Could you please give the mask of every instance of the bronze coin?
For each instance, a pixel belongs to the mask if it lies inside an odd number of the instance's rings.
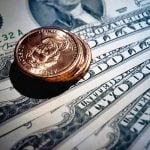
[[[87,72],[91,62],[92,57],[91,50],[88,44],[82,40],[82,39],[75,35],[71,33],[72,34],[79,45],[79,47],[81,50],[81,57],[77,64],[76,65],[73,74],[68,74],[62,77],[62,81],[64,82],[68,81],[66,82],[71,81],[77,81],[84,76],[86,72]],[[47,78],[45,79],[49,81],[51,79]]]
[[[52,78],[53,77],[44,77],[43,79],[47,81],[51,82],[59,80],[59,82],[61,78],[61,82],[71,81],[73,80],[77,80],[72,78],[74,77],[73,76],[75,77],[73,78],[76,78],[76,76],[74,76],[80,68],[81,64],[83,64],[84,60],[83,49],[84,48],[79,40],[76,36],[76,35],[73,34],[69,32],[68,34],[70,34],[74,40],[75,40],[77,44],[79,49],[80,49],[80,54],[78,62],[75,64],[73,70],[72,68],[72,72],[67,73],[69,72],[67,72],[64,74],[60,76],[56,76]]]
[[[23,72],[30,76],[36,77],[47,78],[47,77],[52,79],[53,80],[62,81],[61,77],[68,74],[73,74],[74,69],[77,64],[81,58],[79,45],[77,44],[75,39],[66,31],[58,28],[40,28],[33,30],[28,33],[21,38],[17,44],[15,50],[15,60]]]
[[[84,59],[83,56],[83,48],[81,43],[76,36],[77,35],[75,35],[68,31],[64,30],[66,33],[67,31],[69,35],[75,40],[77,45],[78,45],[79,51],[79,55],[78,59],[79,58],[77,62],[76,62],[72,68],[73,69],[69,72],[67,72],[67,71],[60,75],[48,77],[44,77],[41,79],[51,82],[66,82],[74,80],[72,78],[76,73],[79,69],[78,67],[83,59]],[[63,30],[62,28],[61,30]]]
[[[82,78],[86,73],[88,70],[88,69],[90,66],[91,61],[92,57],[91,50],[88,44],[82,40],[82,39],[77,36],[76,37],[80,43],[82,47],[83,55],[81,62],[75,67],[77,67],[77,71],[76,72],[73,76],[68,79],[71,80],[78,80]]]

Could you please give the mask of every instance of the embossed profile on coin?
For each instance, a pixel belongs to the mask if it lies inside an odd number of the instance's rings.
[[[37,22],[42,26],[49,26],[54,25],[52,26],[62,27],[67,29],[70,30],[77,27],[85,24],[94,22],[100,20],[103,15],[103,4],[102,0],[29,0],[29,6],[31,13]]]
[[[71,48],[71,46],[69,42],[63,39],[57,40],[50,37],[47,38],[43,39],[42,39],[41,43],[32,47],[29,53],[27,53],[26,57],[28,61],[32,67],[36,68],[36,67],[40,69],[45,68],[53,67],[55,65],[63,60],[63,55],[66,55],[67,51],[70,50],[69,47]],[[63,62],[64,64],[64,61]]]

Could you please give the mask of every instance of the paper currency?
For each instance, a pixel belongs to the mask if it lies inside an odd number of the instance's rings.
[[[47,117],[44,120],[40,119],[42,116],[37,118],[30,122],[28,122],[24,125],[16,129],[11,131],[5,135],[1,135],[1,145],[4,149],[8,149],[13,148],[11,149],[30,148],[41,148],[45,149],[54,147],[67,138],[76,132],[81,128],[86,125],[90,123],[100,115],[102,115],[105,111],[109,109],[119,101],[122,96],[126,95],[133,90],[135,86],[137,86],[142,82],[147,81],[149,76],[150,70],[150,59],[141,64],[114,78],[102,85],[94,89],[74,100],[70,101],[70,103],[63,106],[56,110],[49,120],[49,113],[43,117]],[[39,126],[33,126],[38,122],[44,122]],[[149,86],[144,86],[145,90]],[[10,141],[9,144],[4,141]],[[37,132],[34,130],[38,128]],[[43,125],[46,128],[42,128]]]
[[[110,69],[115,66],[118,65],[123,62],[127,59],[129,59],[135,55],[139,53],[137,52],[142,52],[142,51],[147,49],[147,45],[148,47],[150,46],[149,42],[149,38],[147,38],[141,41],[135,42],[131,44],[127,45],[124,46],[119,48],[103,54],[94,58],[93,57],[93,62],[88,72],[87,73],[77,84],[79,84],[105,71]]]
[[[150,8],[148,5],[148,7],[140,9],[136,11],[130,13],[126,15],[117,17],[118,18],[111,19],[107,21],[106,20],[103,24],[99,23],[91,25],[86,25],[73,30],[73,32],[80,36],[83,40],[84,39],[90,44],[91,48],[93,48],[113,41],[127,36],[131,34],[137,33],[138,31],[143,30],[147,28],[149,28],[149,22]]]
[[[54,26],[63,27],[69,29],[69,30],[74,28],[85,24],[103,20],[103,18],[110,18],[125,14],[129,12],[137,9],[142,7],[147,4],[148,4],[148,1],[145,2],[144,5],[140,1],[138,2],[135,0],[129,0],[128,2],[124,0],[123,1],[117,0],[116,3],[117,5],[114,6],[113,4],[115,2],[112,0],[92,0],[94,1],[86,0],[76,0],[72,1],[58,0],[29,0],[29,8],[31,12],[31,13],[37,22],[42,26],[49,26],[53,25]],[[112,6],[112,4],[114,7],[110,7]]]
[[[21,145],[16,143],[24,138],[28,141],[31,140],[27,138],[31,135],[39,135],[40,130],[40,138],[45,138],[44,140],[40,142],[38,146],[43,147],[50,143],[49,138],[46,139],[47,133],[52,135],[51,131],[58,131],[51,128],[57,124],[62,124],[62,116],[63,112],[68,112],[69,104],[71,104],[72,100],[81,95],[82,95],[91,90],[89,95],[95,92],[95,88],[101,85],[104,85],[103,92],[106,98],[112,98],[109,92],[114,92],[112,88],[116,86],[111,82],[107,82],[117,76],[130,69],[133,71],[131,68],[135,67],[145,60],[149,59],[150,54],[149,47],[150,46],[149,37],[150,29],[149,31],[150,20],[149,15],[150,13],[149,0],[122,0],[124,1],[117,0],[115,1],[116,5],[114,7],[114,0],[102,1],[96,0],[92,1],[88,0],[79,0],[64,2],[64,0],[40,0],[18,1],[14,0],[10,1],[6,0],[0,2],[0,108],[1,135],[0,142],[4,149]],[[89,43],[93,50],[93,61],[90,69],[86,76],[65,93],[51,100],[45,99],[36,99],[23,96],[14,88],[9,79],[9,72],[13,58],[13,54],[16,43],[21,36],[31,30],[40,26],[50,26],[50,25],[63,27],[69,30],[76,28],[73,32],[79,35]],[[138,74],[135,74],[129,83],[134,83],[130,91],[130,88],[126,90],[120,95],[115,97],[114,103],[109,101],[105,102],[110,104],[109,107],[105,107],[102,111],[97,103],[88,103],[92,101],[90,99],[79,105],[81,106],[87,105],[88,109],[89,114],[94,114],[91,118],[97,118],[97,116],[107,116],[108,121],[115,115],[119,109],[123,109],[124,106],[120,108],[115,104],[120,102],[120,98],[126,97],[133,90],[138,96],[142,91],[147,89],[150,82],[143,72]],[[68,136],[70,138],[78,133],[76,141],[70,148],[78,147],[78,145],[95,131],[95,129],[91,128],[86,133],[84,137],[81,136],[83,132],[79,132],[88,125],[91,120],[88,120],[80,130],[70,128],[70,133],[66,136],[66,128],[65,131],[65,136],[60,141],[57,139],[60,135],[55,134],[55,143],[61,150],[61,144],[66,150],[66,145],[73,142],[72,140],[68,141]],[[142,133],[141,137],[137,139],[132,146],[133,149],[138,147],[139,143],[144,142],[143,137],[149,136],[145,133]],[[41,120],[36,118],[41,118],[47,114],[50,119]],[[146,63],[142,65],[145,66],[145,70],[149,70],[149,66]],[[127,80],[126,75],[120,82],[118,78],[119,83]],[[127,88],[122,86],[118,88],[118,92],[125,88]],[[149,147],[149,144],[145,141],[145,147]],[[81,26],[88,23],[94,23],[89,25]],[[110,111],[110,115],[105,115]],[[40,123],[45,121],[45,125]],[[95,21],[101,21],[96,24]],[[33,147],[29,145],[28,149]],[[104,125],[105,121],[100,124]],[[44,129],[41,133],[40,129]],[[118,108],[116,109],[109,109],[111,108]],[[37,143],[33,141],[32,144]]]
[[[19,2],[15,0],[14,0],[10,2],[7,0],[1,2],[1,7],[0,5],[1,10],[0,15],[1,13],[1,22],[0,47],[1,49],[0,54],[1,58],[2,58],[7,55],[4,62],[3,58],[2,60],[3,64],[6,61],[10,62],[10,61],[13,56],[13,50],[17,41],[22,35],[26,33],[32,29],[39,27],[39,23],[41,25],[54,25],[52,26],[56,25],[52,23],[45,23],[45,21],[56,21],[62,13],[59,13],[59,15],[54,14],[58,11],[52,11],[54,10],[49,8],[54,7],[64,7],[61,11],[65,13],[66,13],[64,9],[70,9],[66,7],[72,7],[74,4],[74,7],[79,5],[86,9],[87,10],[89,10],[87,14],[88,14],[92,17],[97,15],[96,19],[97,18],[101,18],[103,15],[103,18],[107,18],[107,13],[113,14],[112,13],[113,9],[109,9],[112,5],[113,1],[111,0],[104,2],[96,0],[95,1],[95,3],[88,0],[88,2],[84,0],[78,0],[71,2],[65,4],[64,2],[57,0],[57,2],[53,0],[48,0],[50,1],[43,0],[39,1],[35,0],[23,1]],[[133,17],[128,19],[128,15],[121,16],[124,14],[126,14],[134,10],[134,11],[140,8],[144,7],[141,12],[144,11],[146,6],[147,6],[148,2],[147,2],[143,5],[139,4],[143,2],[138,2],[133,0],[120,2],[118,0],[117,4],[119,4],[114,7],[115,11],[121,9],[125,7],[130,9],[125,11],[125,13],[121,13],[120,19],[123,18],[125,19],[121,20],[121,25],[134,21],[134,22],[140,19],[147,18],[150,12],[145,12],[143,13],[135,16],[129,15]],[[88,16],[83,17],[80,13],[79,15],[75,14],[79,11],[76,11],[72,14],[75,15],[77,19],[79,17],[84,18],[84,20],[89,21]],[[149,20],[146,20],[146,23],[142,22],[142,24],[141,28],[146,28],[149,24]],[[123,35],[126,30],[130,29],[130,32],[137,29],[134,27],[128,28],[124,30],[123,28]],[[2,75],[3,78],[6,78],[8,76],[8,72],[5,71]],[[110,27],[103,27],[106,29],[103,29],[106,33],[107,28],[112,28],[117,25],[112,24]],[[114,17],[119,16],[119,14],[118,14],[110,16],[110,17]],[[97,29],[96,31],[101,34],[101,29]],[[63,21],[59,21],[62,23],[65,19],[69,19],[68,16],[67,18],[63,18],[62,17]],[[10,65],[5,65],[6,69],[10,67]],[[75,21],[69,21],[67,20],[68,23],[72,23]],[[9,8],[9,11],[6,11],[5,8]],[[109,39],[109,34],[107,38],[106,36],[106,40]],[[78,25],[76,25],[72,28],[77,27],[78,27]],[[52,19],[53,14],[55,19]],[[91,23],[94,21],[91,21],[87,23]],[[103,12],[103,10],[105,12],[105,16]],[[59,24],[58,22],[58,26],[62,26]],[[148,8],[147,7],[147,11],[150,9]],[[18,16],[18,12],[20,12],[19,14]],[[26,18],[26,20],[23,19]],[[17,8],[15,7],[18,6]],[[18,11],[13,11],[16,10]],[[97,12],[92,12],[95,11]]]
[[[134,56],[139,55],[137,54],[142,53],[145,51],[149,51],[150,45],[150,37],[145,38],[145,39],[138,41],[132,43],[111,51],[98,56],[94,58],[90,68],[88,72],[77,84],[71,87],[74,87],[90,79],[91,79],[105,71],[107,71],[131,58]],[[1,100],[0,109],[1,107],[1,114],[0,121],[1,123],[19,114],[24,112],[41,103],[45,101],[46,100],[29,98],[22,96],[21,96],[16,99],[9,101],[3,100]],[[1,92],[0,92],[1,94],[3,93]]]
[[[76,88],[70,89],[69,92],[62,94],[55,98],[49,100],[38,107],[34,109],[31,110],[33,111],[27,111],[21,115],[19,115],[16,117],[1,125],[1,135],[5,134],[14,129],[31,120],[37,117],[50,111],[52,112],[65,104],[70,102],[70,100],[74,99],[79,96],[83,94],[84,94],[90,90],[91,90],[106,82],[112,78],[124,72],[125,71],[129,70],[129,68],[132,68],[143,62],[145,59],[149,59],[150,53],[150,51],[148,51],[144,53],[139,55],[139,56],[132,59],[115,68],[114,67],[112,71],[109,71],[103,74],[103,73],[99,76],[93,80],[89,81],[91,82],[86,82],[86,84],[82,84]],[[32,107],[33,102],[36,103],[33,101],[40,102],[37,100],[32,99],[31,104],[29,99],[27,102],[25,101],[21,104],[20,105],[23,105],[23,108],[19,109],[23,111],[24,111],[25,108],[29,109],[31,105]],[[26,107],[26,104],[28,103],[30,104]],[[141,88],[143,88],[142,86]],[[19,106],[19,103],[18,105]]]
[[[40,26],[40,22],[36,21],[34,18],[34,13],[37,13],[37,11],[35,11],[33,7],[37,7],[38,3],[42,3],[44,4],[39,6],[41,7],[48,3],[45,1],[25,1],[27,0],[20,1],[14,0],[12,1],[6,0],[0,2],[0,96],[1,106],[4,108],[1,113],[1,117],[0,117],[3,121],[17,114],[25,111],[40,103],[46,101],[44,100],[34,99],[22,96],[22,95],[15,90],[9,79],[9,72],[11,65],[13,61],[13,56],[14,50],[16,43],[21,36],[31,30]],[[73,3],[77,3],[78,5],[78,2],[72,1],[74,2],[65,3],[70,7]],[[99,19],[101,16],[101,11],[97,11],[97,15],[99,15]],[[52,19],[52,15],[49,11],[50,19],[46,18],[47,21],[51,19]],[[9,107],[8,111],[4,114],[4,109],[8,107],[7,106]],[[43,13],[42,14],[38,12],[38,15],[39,14],[44,15],[41,19],[46,17]],[[90,12],[86,14],[92,17],[92,16],[91,12]],[[91,7],[93,8],[91,9],[95,10],[96,5]],[[90,0],[88,4],[86,1],[86,5],[88,5],[89,7]],[[65,11],[62,8],[61,12]],[[19,108],[15,106],[18,104]],[[78,13],[77,10],[74,14]],[[49,1],[48,5],[50,5],[50,1]],[[55,1],[51,1],[53,3],[55,3]],[[84,19],[89,20],[85,18],[86,17],[85,15]],[[73,27],[77,27],[78,23],[77,25]],[[2,106],[6,106],[5,108]],[[43,23],[45,23],[44,20]],[[35,3],[36,5],[33,4]],[[5,9],[8,8],[7,10]],[[52,24],[47,24],[50,25]]]
[[[92,133],[92,134],[80,143],[75,147],[72,149],[77,150],[82,150],[84,149],[89,150],[94,149],[92,150],[103,149],[132,149],[134,150],[134,146],[132,146],[136,143],[139,147],[135,150],[148,149],[146,146],[150,141],[149,137],[145,134],[145,133],[150,131],[150,105],[149,107],[150,101],[150,89],[149,89],[142,94],[125,108],[118,114],[101,128]],[[141,143],[140,140],[136,141],[136,139],[140,139],[138,138],[142,137],[145,139],[146,143],[145,142]],[[138,142],[139,143],[141,144],[139,146]]]
[[[53,12],[51,7],[65,7],[61,11],[66,13],[65,10],[70,9],[75,7],[79,5],[90,12],[88,13],[91,17],[102,18],[100,17],[107,18],[107,13],[112,15],[112,12],[124,8],[128,8],[124,12],[126,13],[122,13],[110,16],[111,17],[115,17],[120,15],[120,21],[116,22],[116,24],[109,24],[101,28],[96,29],[95,32],[98,34],[103,34],[100,32],[107,34],[107,29],[117,28],[118,24],[125,25],[114,33],[119,37],[143,29],[149,27],[149,7],[145,8],[149,3],[148,1],[144,1],[131,0],[127,2],[126,1],[120,2],[118,1],[116,6],[110,9],[108,8],[112,6],[113,1],[111,0],[105,2],[95,0],[95,3],[88,0],[88,2],[84,0],[78,0],[71,2],[65,4],[64,1],[60,1],[48,0],[50,1],[43,0],[39,1],[35,0],[31,1],[21,1],[19,2],[15,0],[11,1],[5,0],[7,1],[2,1],[0,6],[1,10],[0,15],[1,21],[0,28],[1,26],[0,43],[1,69],[1,80],[8,78],[10,65],[13,60],[13,51],[17,41],[21,36],[31,30],[31,29],[39,27],[39,24],[46,23],[43,21],[53,20],[52,13],[49,13],[49,10]],[[105,44],[112,38],[109,34],[102,38],[106,39]],[[81,14],[79,15],[75,14],[79,11],[75,11],[73,14],[76,18],[80,17],[83,18]],[[58,16],[55,13],[58,11],[55,11],[54,16],[57,20]],[[130,11],[134,11],[134,13],[128,14]],[[85,16],[84,20],[90,20]],[[92,41],[89,42],[95,44],[96,41]],[[5,8],[9,8],[9,11],[6,11]],[[139,23],[135,23],[136,21],[140,21]],[[103,10],[106,14],[104,16]],[[74,21],[67,21],[71,23]],[[79,26],[76,24],[75,28]],[[80,34],[82,38],[82,31]],[[47,13],[46,17],[44,13]],[[45,20],[39,20],[43,18]],[[52,23],[47,25],[53,25]],[[87,32],[89,29],[87,26]],[[93,21],[87,22],[92,23]],[[48,19],[50,14],[50,19]],[[108,20],[113,20],[112,18]],[[134,25],[129,25],[129,23]],[[86,33],[88,37],[88,32]],[[37,8],[39,8],[38,10],[37,12]],[[20,12],[19,14],[18,16],[18,12]],[[113,21],[117,21],[116,19]],[[92,34],[94,33],[90,33],[90,35]],[[140,11],[135,12],[138,10]],[[123,16],[121,15],[126,14]],[[26,20],[23,19],[26,18]],[[61,18],[64,19],[66,18]],[[95,39],[95,34],[94,37]]]

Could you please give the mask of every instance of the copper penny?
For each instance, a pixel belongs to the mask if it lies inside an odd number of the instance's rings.
[[[82,47],[83,55],[81,62],[78,64],[76,73],[71,77],[70,76],[69,80],[78,80],[84,76],[88,70],[88,69],[90,66],[91,61],[92,57],[91,50],[88,44],[82,40],[82,39],[77,36],[75,37],[77,38],[79,43],[80,43]]]
[[[56,28],[40,28],[33,30],[28,33],[21,38],[17,44],[15,50],[15,61],[17,61],[18,66],[27,74],[31,76],[44,78],[46,77],[54,79],[54,80],[57,79],[57,81],[61,81],[61,77],[70,73],[73,74],[73,71],[75,67],[78,63],[81,58],[79,45],[76,42],[76,41],[67,31]]]
[[[81,66],[81,60],[82,62],[84,58],[83,53],[83,48],[81,43],[76,36],[77,35],[75,35],[70,32],[66,31],[64,32],[68,32],[69,35],[73,37],[72,38],[76,41],[76,43],[78,46],[79,51],[79,55],[78,58],[79,58],[75,65],[73,67],[71,71],[72,72],[67,72],[67,70],[64,74],[51,77],[45,77],[42,79],[50,82],[54,82],[59,81],[64,82],[68,81],[66,82],[70,81],[75,80],[77,79],[73,79],[72,78],[76,73],[79,69],[80,64]],[[77,76],[73,77],[75,78]]]
[[[72,74],[67,74],[67,75],[62,77],[62,81],[64,82],[69,81],[77,81],[84,76],[86,72],[87,72],[91,62],[92,57],[91,52],[91,50],[88,44],[81,39],[77,36],[73,34],[71,35],[74,37],[78,44],[80,49],[81,49],[81,55],[80,59],[76,65],[74,71],[76,71]],[[46,78],[47,81],[48,79],[48,81],[52,79]]]

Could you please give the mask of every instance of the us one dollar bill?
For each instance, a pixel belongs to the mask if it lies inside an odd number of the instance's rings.
[[[75,84],[79,84],[89,79],[90,79],[95,76],[98,75],[103,72],[110,69],[131,58],[132,60],[133,56],[134,56],[141,52],[144,52],[144,50],[148,50],[149,46],[150,46],[149,41],[150,40],[149,37],[143,40],[137,41],[135,42],[124,46],[108,52],[98,56],[94,58],[93,57],[92,63],[89,70],[85,76],[77,83]]]
[[[114,149],[123,150],[121,149],[145,150],[143,149],[148,150],[150,147],[149,142],[150,144],[150,140],[149,135],[145,133],[150,131],[150,89],[149,89],[143,93],[125,108],[109,121],[102,127],[93,132],[90,136],[86,138],[81,142],[74,147],[73,150],[81,150],[85,149],[87,150]],[[145,141],[140,142],[142,137]]]
[[[17,128],[2,135],[0,141],[1,147],[4,149],[26,149],[30,148],[35,149],[35,148],[40,149],[51,149],[66,141],[67,144],[67,139],[83,129],[91,124],[95,120],[100,116],[102,116],[108,111],[112,109],[114,112],[113,106],[116,106],[118,102],[122,101],[122,98],[128,95],[136,87],[143,83],[146,85],[141,87],[146,91],[149,87],[149,83],[148,85],[149,80],[150,68],[150,60],[146,60],[141,64],[125,72],[94,89],[83,95],[74,100],[72,100],[67,104],[51,112],[52,115],[50,115],[50,112],[44,115],[29,121]],[[127,100],[127,104],[131,102]],[[104,123],[107,119],[101,122]],[[108,118],[112,116],[109,114]],[[11,141],[8,144],[7,141]],[[141,88],[140,86],[140,91],[142,91]],[[83,139],[79,139],[80,141]],[[86,136],[88,135],[83,135]]]
[[[124,46],[108,52],[98,56],[94,58],[93,59],[89,70],[86,74],[81,80],[71,87],[71,88],[75,87],[88,80],[94,78],[94,77],[99,75],[105,71],[108,71],[115,67],[128,60],[131,59],[137,55],[138,56],[141,52],[141,54],[145,52],[146,51],[150,51],[150,37],[148,37],[143,39]],[[30,98],[23,96],[19,96],[19,97],[15,99],[15,98],[10,100],[6,100],[6,96],[5,93],[8,94],[7,92],[2,90],[0,91],[1,95],[5,98],[0,100],[0,107],[1,111],[0,120],[1,123],[4,122],[9,119],[30,109],[37,105],[38,105],[46,101],[46,99],[38,99]],[[3,93],[4,91],[4,95]]]
[[[147,1],[130,0],[130,2],[123,1],[117,0],[117,5],[112,8],[113,0],[106,1],[102,1],[94,0],[94,2],[82,0],[76,0],[72,2],[68,2],[62,1],[55,2],[54,0],[40,0],[42,1],[34,0],[30,0],[28,1],[24,0],[19,2],[16,0],[10,1],[6,0],[1,2],[0,9],[1,9],[0,16],[0,31],[1,29],[0,38],[0,56],[1,66],[0,79],[2,80],[8,78],[9,74],[9,70],[13,59],[13,54],[16,43],[19,39],[22,36],[29,31],[40,26],[50,26],[50,25],[62,27],[66,27],[67,29],[72,28],[76,28],[81,25],[72,22],[83,22],[85,24],[94,22],[96,21],[88,18],[94,18],[101,23],[103,22],[101,18],[110,18],[114,17],[121,16],[120,18],[124,18],[124,19],[129,20],[127,14],[131,11],[141,10],[137,12],[142,12],[142,10],[148,10],[144,13],[137,15],[139,16],[143,15],[144,16],[133,21],[137,21],[139,19],[148,18],[148,12],[149,8],[145,8],[150,3]],[[79,6],[82,10],[80,14],[77,14],[80,9],[79,10]],[[148,27],[142,22],[143,28]],[[100,33],[101,29],[95,31]],[[5,8],[9,8],[9,11],[6,11]],[[149,22],[147,19],[146,22],[149,26]],[[67,23],[71,25],[67,28]],[[78,11],[72,11],[76,8]],[[103,28],[108,28],[107,25]],[[110,29],[111,28],[115,25],[111,25]],[[19,11],[13,11],[17,9]],[[111,16],[110,14],[116,14]],[[18,16],[18,12],[20,12],[19,14]],[[108,8],[111,7],[111,9]],[[127,23],[129,22],[124,22]]]
[[[58,107],[64,104],[69,100],[68,97],[75,97],[80,94],[85,93],[85,91],[95,86],[95,87],[98,86],[94,83],[89,87],[86,83],[86,87],[81,89],[80,86],[75,86],[69,90],[69,92],[56,99],[53,101],[50,100],[40,112],[38,111],[32,113],[32,111],[29,111],[29,113],[27,111],[38,105],[43,103],[49,99],[39,99],[29,98],[24,96],[16,95],[14,94],[16,90],[12,88],[11,96],[10,98],[10,91],[5,90],[0,92],[1,94],[1,117],[0,119],[3,127],[0,127],[3,129],[3,133],[5,133],[19,126],[23,122],[15,120],[14,122],[14,118],[16,115],[20,115],[26,112],[27,112],[27,113],[28,119],[20,119],[24,122],[25,122],[36,116],[31,114],[34,114],[40,115],[42,113],[49,111],[49,108],[53,109]],[[146,59],[148,59],[150,54],[149,47],[149,37],[145,38],[145,39],[137,41],[125,46],[111,51],[97,57],[93,59],[92,66],[88,74],[90,75],[90,78],[84,78],[75,85],[77,85],[97,76],[102,73],[107,73],[103,75],[101,75],[101,81],[95,82],[99,84],[100,84],[110,79],[110,77],[116,76],[118,74],[122,71],[127,70],[132,67],[133,67]],[[114,71],[115,67],[115,66],[119,67],[118,71]],[[100,69],[101,66],[109,66],[106,68]],[[11,98],[15,95],[18,98]],[[111,71],[110,72],[109,76],[107,71]],[[125,61],[129,59],[129,62]],[[5,122],[8,120],[10,122]],[[7,98],[9,99],[11,100],[7,100]]]
[[[78,0],[64,4],[64,2],[56,2],[52,0],[47,1],[45,0],[40,1],[34,0],[25,1],[18,2],[14,0],[10,2],[7,0],[1,2],[1,24],[0,45],[1,66],[0,79],[2,80],[8,78],[9,74],[9,70],[11,65],[11,63],[13,60],[13,54],[16,43],[21,36],[27,32],[34,28],[39,27],[39,25],[46,25],[50,26],[51,25],[61,26],[60,21],[61,23],[66,20],[66,22],[71,23],[75,22],[71,19],[71,21],[67,20],[67,19],[72,18],[72,15],[73,15],[77,16],[75,18],[82,16],[80,15],[75,14],[79,11],[76,11],[72,14],[71,13],[71,17],[64,17],[60,19],[59,20],[59,15],[62,15],[63,13],[68,15],[68,12],[66,13],[67,10],[74,9],[79,6],[86,9],[87,10],[92,10],[88,13],[93,17],[99,18],[98,20],[100,20],[101,16],[103,16],[103,18],[108,18],[107,17],[106,13],[110,10],[110,11],[111,12],[107,14],[112,14],[112,12],[124,8],[126,8],[124,12],[120,13],[122,18],[128,18],[127,13],[128,13],[132,10],[136,11],[138,9],[145,8],[149,3],[145,2],[143,6],[142,2],[138,2],[135,0],[130,0],[130,4],[124,0],[124,2],[118,2],[114,9],[108,9],[112,4],[114,2],[110,0],[106,2],[95,0],[95,3],[92,3],[88,0],[88,2],[83,0],[80,1]],[[20,9],[20,13],[19,17],[17,12],[13,13],[16,8],[16,2],[19,7],[18,12]],[[87,18],[89,17],[82,17],[85,20],[91,20]],[[5,11],[5,7],[9,8],[9,11]],[[109,16],[111,17],[115,17],[120,15],[118,14],[119,15]],[[12,22],[12,18],[16,20],[19,22],[13,21]],[[78,23],[77,25],[73,27],[79,27]],[[61,13],[56,11],[61,10]],[[44,23],[47,21],[49,21],[49,23]],[[91,23],[93,21],[91,21],[87,23]],[[104,9],[99,9],[102,7]],[[146,15],[142,17],[147,17]],[[39,10],[38,12],[35,10]],[[52,19],[48,19],[48,17],[50,18]],[[121,15],[125,14],[124,16]],[[26,20],[23,19],[26,18]],[[72,25],[71,28],[73,28]],[[98,10],[95,9],[97,8]],[[97,12],[92,12],[95,11]],[[148,13],[143,13],[146,14]],[[25,21],[25,26],[24,24]],[[97,17],[96,16],[97,13]]]

